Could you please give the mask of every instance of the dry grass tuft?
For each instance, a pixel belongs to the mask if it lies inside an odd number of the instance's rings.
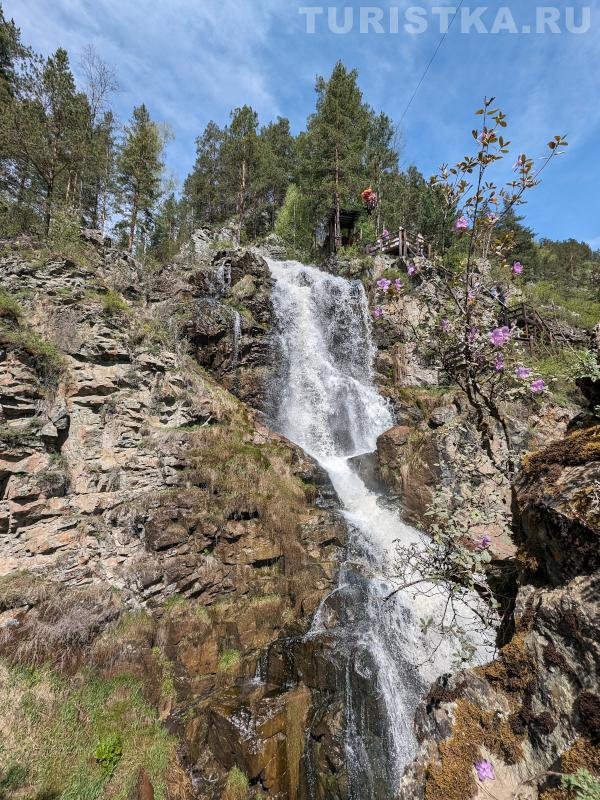
[[[89,648],[95,638],[109,623],[117,618],[123,609],[115,592],[103,587],[89,587],[78,589],[64,589],[50,582],[40,583],[35,579],[23,577],[14,591],[7,590],[5,602],[10,601],[13,608],[25,599],[35,604],[18,625],[5,627],[0,633],[0,654],[5,655],[11,663],[32,666],[39,666],[47,662],[58,668],[68,668],[77,664],[83,652]]]

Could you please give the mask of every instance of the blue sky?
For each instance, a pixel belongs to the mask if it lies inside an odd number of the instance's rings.
[[[353,28],[343,35],[331,32],[326,11],[315,19],[315,34],[307,34],[307,16],[300,7],[318,7],[318,0],[51,0],[2,0],[6,16],[15,18],[25,42],[46,55],[60,46],[68,48],[76,75],[78,55],[90,42],[117,73],[121,89],[113,101],[120,119],[127,120],[133,106],[145,101],[155,119],[170,123],[176,139],[168,145],[167,167],[181,183],[194,161],[194,140],[211,118],[224,125],[232,108],[247,102],[256,108],[263,123],[280,115],[287,116],[297,132],[314,106],[314,79],[317,74],[328,75],[337,59],[358,70],[365,100],[398,121],[440,38],[441,7],[456,7],[458,0],[368,0],[368,4],[383,11],[382,32],[360,30],[360,2],[329,0],[343,23],[344,8],[353,9]],[[540,158],[553,133],[569,134],[570,148],[543,176],[543,184],[532,193],[524,214],[539,236],[581,239],[600,249],[600,0],[556,0],[561,33],[492,33],[463,32],[462,16],[458,16],[404,121],[402,163],[414,163],[429,177],[440,163],[459,159],[469,147],[475,119],[472,115],[485,95],[493,95],[509,117],[509,132],[516,149]],[[489,31],[501,6],[510,10],[519,30],[526,24],[536,28],[536,4],[530,0],[489,0],[481,22]],[[423,34],[404,30],[406,8],[419,5],[429,26]],[[567,33],[566,5],[575,9],[573,22],[580,23],[584,7],[590,8],[591,24],[587,33]],[[390,20],[390,7],[398,8],[398,34]],[[463,0],[468,13],[478,8],[477,0]]]

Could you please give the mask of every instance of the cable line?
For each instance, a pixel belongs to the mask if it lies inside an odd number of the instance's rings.
[[[398,124],[398,128],[401,126],[417,94],[429,71],[445,39],[450,31],[455,20],[460,10],[464,3],[464,0],[461,0],[449,24],[446,32],[442,35],[440,40],[411,97],[404,111]]]

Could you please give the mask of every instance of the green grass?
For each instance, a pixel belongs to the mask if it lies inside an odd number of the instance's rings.
[[[230,771],[227,778],[225,789],[224,800],[247,800],[249,793],[249,782],[245,773],[235,765]]]
[[[102,310],[105,315],[110,316],[118,314],[127,314],[131,313],[130,307],[118,292],[114,290],[110,290],[106,294],[102,296]]]
[[[539,282],[525,285],[524,292],[529,302],[533,305],[543,317],[554,318],[571,326],[591,330],[600,320],[600,302],[591,298],[588,290],[576,287],[568,288],[560,287],[548,281]]]
[[[584,351],[574,351],[566,348],[553,350],[545,353],[540,352],[534,356],[530,363],[532,368],[546,381],[555,400],[561,405],[568,405],[581,400],[581,394],[575,383],[575,376],[580,362],[579,353]]]
[[[56,383],[65,368],[64,358],[54,344],[46,340],[37,333],[28,327],[0,324],[0,344],[28,354],[32,359],[35,370],[47,383]]]
[[[21,318],[24,312],[22,307],[18,301],[14,296],[3,291],[0,291],[0,319],[11,320],[9,321],[18,322]]]
[[[170,610],[181,606],[185,606],[188,602],[186,597],[180,594],[175,593],[166,599],[164,606],[164,610]]]
[[[161,679],[160,686],[163,697],[173,700],[176,698],[176,693],[173,674],[172,663],[164,652],[160,647],[156,646],[152,648],[152,654],[156,660],[161,674]]]
[[[220,239],[213,245],[213,249],[218,251],[221,250],[226,250],[237,249],[238,245],[237,243],[230,239]]]
[[[0,426],[0,442],[10,446],[14,446],[20,444],[24,444],[36,437],[41,427],[41,421],[37,418],[32,418],[25,427],[18,427]]]
[[[227,649],[220,656],[217,666],[217,670],[220,672],[230,672],[238,669],[241,663],[240,652],[234,649]]]
[[[139,682],[125,675],[103,680],[92,676],[61,677],[47,669],[36,670],[36,682],[22,669],[8,669],[1,664],[0,690],[5,726],[0,734],[0,749],[4,762],[11,764],[12,781],[19,779],[23,798],[59,797],[63,800],[93,800],[106,797],[112,800],[127,800],[136,783],[140,768],[145,770],[154,787],[156,800],[166,800],[166,770],[175,753],[176,742],[161,725],[154,710],[145,700]]]

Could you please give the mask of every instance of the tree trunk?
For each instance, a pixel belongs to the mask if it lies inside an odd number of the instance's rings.
[[[342,246],[340,210],[340,198],[339,185],[340,181],[339,160],[339,152],[336,145],[335,154],[335,181],[334,204],[334,240],[335,252]]]
[[[246,160],[244,159],[241,166],[241,176],[240,191],[238,205],[238,244],[241,244],[241,236],[243,221],[245,210],[245,203],[246,181],[247,181],[246,174],[247,167],[246,164]]]
[[[49,234],[52,216],[52,201],[54,182],[54,177],[53,173],[46,183],[46,191],[45,214],[45,233],[47,239]]]
[[[128,252],[131,253],[133,248],[133,244],[137,225],[137,217],[138,213],[137,202],[137,197],[134,197],[132,208],[130,224],[129,232],[128,247]]]

